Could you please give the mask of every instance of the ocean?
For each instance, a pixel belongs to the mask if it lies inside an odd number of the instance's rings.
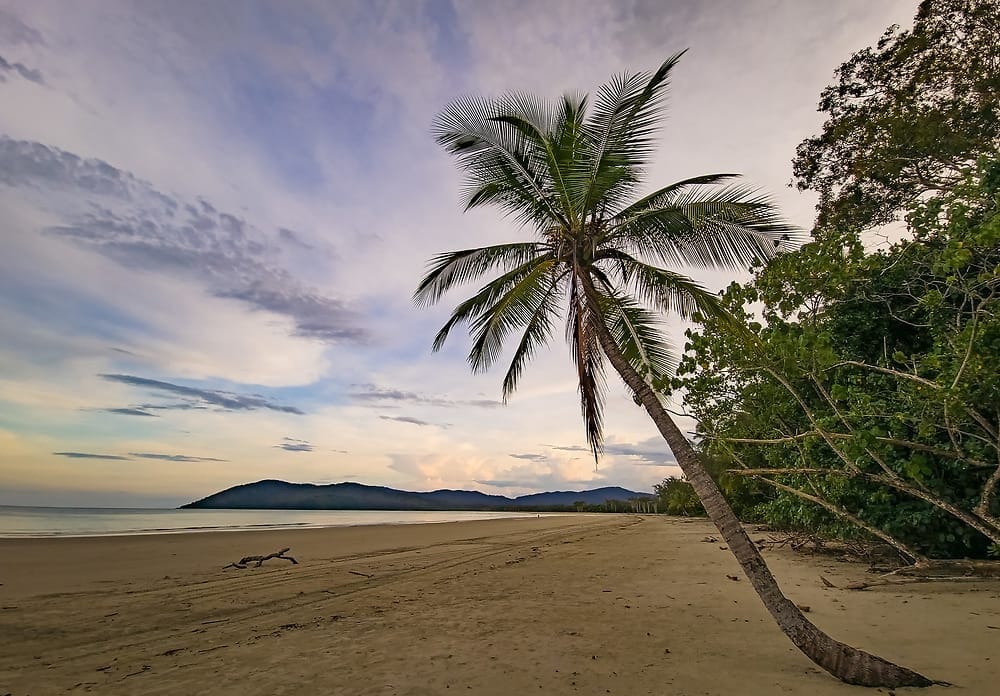
[[[34,538],[192,533],[199,532],[311,528],[389,524],[412,524],[524,517],[534,517],[537,513],[454,511],[239,510],[75,508],[0,506],[0,538]]]

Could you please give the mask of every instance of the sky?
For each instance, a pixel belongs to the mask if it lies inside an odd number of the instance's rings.
[[[652,425],[616,379],[609,379],[606,452],[596,466],[586,447],[572,362],[561,336],[527,368],[517,394],[501,404],[502,370],[472,376],[465,361],[469,341],[458,333],[440,353],[431,352],[431,339],[462,295],[452,293],[437,308],[418,308],[409,299],[430,255],[526,236],[493,210],[461,212],[459,173],[429,132],[434,116],[452,100],[470,94],[591,92],[615,74],[655,69],[668,55],[689,48],[675,71],[658,156],[649,173],[649,189],[701,173],[736,172],[774,197],[787,220],[807,230],[816,199],[789,187],[794,147],[823,124],[815,105],[837,66],[893,23],[910,26],[917,0],[606,0],[193,1],[69,3],[61,0],[0,0],[0,505],[175,506],[237,484],[268,478],[317,483],[350,481],[415,490],[463,488],[505,495],[617,485],[644,492],[679,469]],[[697,275],[714,290],[741,276]],[[681,349],[683,326],[667,321],[671,342]]]

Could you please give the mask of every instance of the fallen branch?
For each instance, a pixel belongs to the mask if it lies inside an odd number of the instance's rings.
[[[1000,563],[993,561],[959,560],[943,559],[941,560],[928,560],[921,563],[901,568],[869,581],[860,581],[844,585],[845,589],[856,590],[863,590],[876,586],[909,584],[929,582],[966,581],[986,581],[1000,578]]]
[[[851,583],[844,585],[844,589],[860,591],[873,587],[882,586],[891,586],[922,583],[937,582],[955,582],[970,581],[983,582],[989,578],[970,576],[920,576],[918,577],[899,577],[896,579],[892,579],[885,577],[868,581],[860,581]]]
[[[992,578],[1000,578],[1000,562],[988,560],[954,559],[933,559],[898,569],[891,574],[896,575],[919,576],[927,575],[938,576]]]
[[[240,569],[245,569],[249,563],[256,562],[255,567],[260,567],[266,561],[272,559],[278,559],[290,561],[293,564],[298,564],[297,560],[290,556],[284,555],[290,550],[290,546],[277,552],[266,555],[260,555],[248,556],[241,558],[238,562],[230,563],[222,568],[225,569],[232,567]]]

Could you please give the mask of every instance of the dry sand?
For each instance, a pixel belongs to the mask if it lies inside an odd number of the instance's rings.
[[[0,696],[91,692],[101,694],[451,694],[623,694],[759,696],[781,694],[838,695],[879,693],[841,684],[813,667],[778,631],[742,576],[727,550],[701,540],[713,531],[706,522],[649,517],[594,515],[424,525],[79,539],[0,540]],[[978,696],[996,694],[1000,676],[1000,585],[997,581],[922,584],[857,592],[823,587],[821,573],[838,585],[865,577],[864,567],[775,549],[766,554],[785,591],[831,634],[957,686],[923,691]],[[271,560],[263,568],[222,571],[221,566],[244,555],[267,553],[289,545],[300,565]]]

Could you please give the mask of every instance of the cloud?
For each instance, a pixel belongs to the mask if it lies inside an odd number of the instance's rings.
[[[45,232],[102,255],[127,268],[160,272],[193,279],[216,297],[237,300],[255,310],[279,314],[292,319],[294,335],[330,343],[365,343],[369,337],[361,316],[340,299],[326,296],[299,281],[290,269],[280,264],[280,242],[298,238],[287,228],[268,234],[240,217],[221,211],[204,199],[187,200],[160,192],[148,183],[99,159],[83,159],[72,153],[39,143],[0,136],[0,182],[28,195],[42,190],[46,201],[62,201],[62,209],[55,211],[65,222],[47,227]]]
[[[676,459],[670,452],[663,440],[657,437],[653,437],[636,444],[629,443],[605,442],[603,454],[607,455],[628,457],[632,459],[634,464],[653,466],[676,466]],[[590,448],[577,445],[566,446],[552,445],[545,445],[554,450],[590,453]]]
[[[304,415],[304,412],[296,407],[278,404],[258,395],[239,394],[217,390],[201,389],[136,376],[121,374],[101,374],[100,377],[106,380],[125,384],[139,388],[176,394],[200,402],[216,406],[225,411],[249,411],[263,409],[299,415]]]
[[[108,460],[120,460],[125,461],[129,460],[129,457],[114,455],[100,454],[77,452],[54,452],[51,454],[73,459],[85,459]]]
[[[32,69],[19,62],[10,63],[2,56],[0,56],[0,82],[6,81],[6,74],[15,73],[25,80],[41,85],[45,84],[44,80],[40,71],[36,69]]]
[[[0,7],[0,45],[12,46],[17,45],[43,45],[44,41],[41,33],[25,23],[18,17]]]
[[[188,401],[186,402],[164,403],[155,404],[151,403],[141,404],[132,408],[145,411],[154,410],[207,410],[209,406],[193,402]]]
[[[158,416],[140,408],[105,408],[104,412],[120,415],[124,415],[148,417],[158,417]]]
[[[439,425],[413,417],[407,416],[392,416],[382,415],[378,417],[383,420],[401,422],[421,426],[426,426],[449,427],[446,425]]]
[[[524,453],[520,454],[509,454],[509,456],[514,458],[539,462],[548,460],[548,456],[543,454],[529,453]]]
[[[283,227],[279,227],[278,230],[279,238],[293,246],[304,250],[311,251],[315,248],[311,244],[304,242],[297,233],[292,230]]]
[[[202,457],[174,454],[148,453],[139,453],[131,452],[128,454],[132,457],[147,459],[159,460],[177,462],[223,462],[228,460],[210,457]]]
[[[414,392],[394,389],[386,389],[370,384],[356,385],[356,390],[348,395],[356,401],[377,403],[390,402],[401,402],[441,407],[448,407],[469,406],[485,408],[493,408],[504,405],[500,401],[484,399],[460,400],[428,396]]]
[[[307,441],[288,437],[284,437],[282,443],[274,446],[276,448],[291,452],[310,452],[314,450],[313,445]]]

